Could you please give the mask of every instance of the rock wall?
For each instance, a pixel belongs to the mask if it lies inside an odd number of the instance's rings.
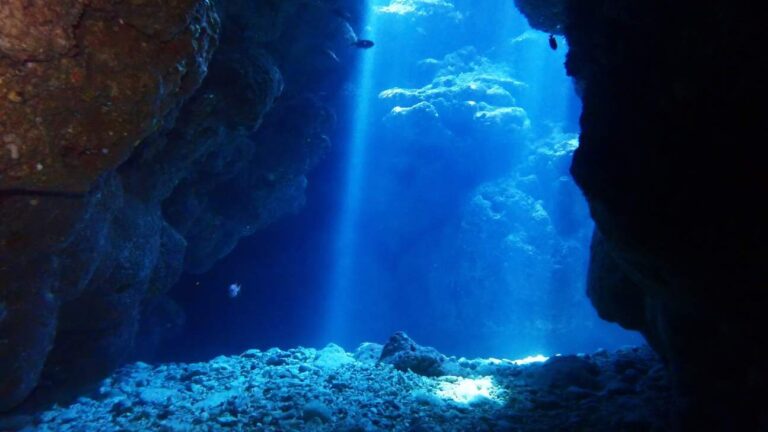
[[[766,64],[758,47],[766,40],[761,28],[765,18],[741,2],[733,4],[712,1],[644,2],[591,0],[569,1],[517,1],[534,24],[559,20],[571,48],[567,63],[568,72],[574,77],[584,103],[581,140],[571,171],[588,199],[597,227],[593,242],[588,294],[602,316],[642,332],[655,349],[666,359],[689,406],[680,427],[713,430],[755,430],[767,427],[768,373],[763,352],[766,345],[766,279],[766,208],[761,201],[768,191],[768,181],[759,142],[765,131]],[[739,355],[739,367],[723,367],[722,359]],[[559,3],[565,8],[565,17],[546,15]]]
[[[126,2],[73,0],[53,5],[33,0],[11,0],[0,7],[0,262],[0,411],[15,407],[36,388],[35,396],[75,389],[104,375],[121,363],[132,350],[141,322],[157,311],[173,310],[162,296],[184,271],[203,271],[234,248],[238,240],[302,205],[307,172],[329,145],[325,133],[333,124],[333,97],[343,84],[353,54],[347,45],[350,25],[335,8],[322,2],[223,1],[191,0]],[[298,38],[314,40],[315,46],[296,47]],[[275,131],[286,129],[292,133],[275,140]],[[329,50],[348,48],[333,59]],[[305,80],[312,72],[325,78]]]

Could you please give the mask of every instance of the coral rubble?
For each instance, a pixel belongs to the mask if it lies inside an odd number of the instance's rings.
[[[151,365],[139,363],[126,366],[105,380],[96,392],[71,404],[54,408],[32,416],[5,419],[40,431],[113,430],[156,430],[179,431],[229,430],[298,431],[482,431],[505,430],[530,431],[572,430],[610,431],[623,430],[665,430],[671,409],[669,388],[661,365],[648,348],[629,348],[611,353],[603,351],[590,355],[555,357],[546,362],[521,366],[506,360],[445,357],[445,371],[437,376],[423,376],[376,360],[383,346],[364,343],[356,352],[348,353],[333,344],[321,350],[302,348],[287,350],[249,350],[238,356],[218,357],[207,363]],[[402,342],[404,334],[392,337]]]

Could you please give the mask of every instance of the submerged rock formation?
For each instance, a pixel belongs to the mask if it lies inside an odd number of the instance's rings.
[[[425,347],[417,344],[403,332],[396,332],[383,347],[379,361],[393,365],[397,370],[404,371],[410,371],[419,375],[426,376],[439,376],[444,375],[443,364],[446,358],[435,349],[431,347]]]
[[[562,69],[563,53],[547,49],[547,36],[526,29],[521,22],[519,33],[508,33],[497,46],[487,41],[473,41],[477,46],[467,46],[439,58],[402,56],[402,64],[419,63],[421,74],[397,72],[404,84],[380,92],[377,106],[383,120],[374,140],[387,144],[376,149],[376,160],[368,163],[367,190],[372,191],[361,214],[367,229],[365,253],[376,256],[369,260],[371,279],[360,285],[380,284],[381,288],[359,296],[359,303],[369,302],[361,326],[384,323],[398,313],[398,321],[409,323],[412,332],[447,350],[458,350],[475,355],[491,352],[520,357],[535,352],[574,352],[630,343],[631,337],[617,326],[601,322],[584,294],[589,242],[592,230],[588,209],[568,172],[577,141],[578,100]],[[476,6],[455,9],[461,16],[470,16]],[[389,301],[397,305],[394,311],[376,306]],[[412,19],[419,24],[435,19],[432,15]],[[397,294],[395,301],[386,297],[387,290]],[[563,99],[574,102],[571,111]]]
[[[352,49],[333,58],[316,46],[297,48],[296,39],[312,39],[330,49],[346,46],[350,25],[321,3],[258,1],[254,2],[191,0],[135,2],[73,0],[54,4],[25,0],[11,0],[0,7],[0,265],[0,411],[15,407],[37,386],[39,393],[75,389],[108,373],[129,356],[142,320],[154,313],[173,310],[162,297],[183,271],[203,271],[234,248],[238,240],[302,205],[307,172],[330,143],[326,135],[333,122],[333,96],[346,80],[341,60],[352,61]],[[336,72],[332,81],[305,81],[307,67]],[[276,141],[275,130],[290,129]]]
[[[768,368],[765,357],[768,296],[765,289],[768,275],[764,261],[768,253],[765,223],[768,213],[761,200],[768,194],[768,177],[758,143],[765,133],[766,63],[761,52],[752,48],[765,42],[764,17],[748,7],[717,2],[642,2],[591,0],[567,1],[516,1],[534,24],[559,20],[571,48],[567,63],[568,72],[575,78],[584,103],[581,138],[571,171],[588,199],[597,227],[593,241],[588,293],[602,316],[641,332],[668,363],[684,396],[689,397],[690,405],[681,427],[727,430],[755,430],[768,427]],[[565,16],[545,16],[560,5],[564,5]],[[723,360],[738,355],[738,365],[724,366]],[[540,29],[552,32],[551,25],[541,25]]]

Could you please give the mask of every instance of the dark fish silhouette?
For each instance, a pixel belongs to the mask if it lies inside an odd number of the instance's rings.
[[[558,48],[558,43],[554,35],[552,34],[550,34],[549,39],[549,45],[552,50],[557,50]]]
[[[371,48],[375,45],[373,41],[364,39],[359,39],[355,41],[350,45],[363,49],[367,49]]]

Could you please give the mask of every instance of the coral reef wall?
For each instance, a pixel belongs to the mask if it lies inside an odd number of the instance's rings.
[[[743,2],[728,4],[713,1],[641,2],[605,0],[553,1],[516,0],[519,6],[540,29],[553,32],[552,22],[565,33],[571,48],[566,68],[575,79],[584,103],[580,144],[571,171],[587,197],[597,228],[593,239],[589,294],[601,316],[642,332],[669,364],[682,394],[689,397],[689,416],[681,426],[711,430],[755,430],[768,427],[765,411],[768,379],[764,350],[766,345],[766,236],[767,213],[762,201],[768,192],[768,183],[760,141],[765,134],[766,64],[759,48],[765,41],[764,16]],[[724,367],[721,360],[736,355],[741,359],[738,367]],[[553,11],[566,11],[559,18]]]
[[[354,56],[348,45],[350,22],[324,2],[183,0],[130,2],[71,0],[53,3],[13,0],[0,4],[0,253],[0,412],[18,405],[32,392],[72,390],[99,378],[121,363],[132,350],[141,321],[174,309],[163,296],[183,271],[203,271],[234,248],[238,240],[302,205],[307,172],[330,144],[325,132],[334,125],[333,104]],[[275,130],[292,131],[277,140]]]
[[[375,126],[373,156],[366,162],[365,203],[360,211],[360,233],[353,284],[366,289],[356,289],[354,304],[360,306],[354,327],[375,335],[401,328],[444,351],[469,355],[517,358],[541,353],[576,352],[640,342],[640,338],[600,320],[584,294],[591,227],[588,208],[568,172],[577,138],[580,104],[563,66],[565,50],[551,51],[546,34],[531,30],[512,2],[501,0],[484,3],[411,1],[395,2],[377,15],[377,38],[383,41],[375,50],[383,64],[397,54],[397,65],[374,65],[375,70],[393,68],[375,81],[379,95],[369,122]],[[346,339],[335,336],[334,341],[351,346],[362,338],[350,330]],[[389,42],[397,37],[409,45],[408,51]],[[449,39],[440,38],[451,26],[458,28]]]

